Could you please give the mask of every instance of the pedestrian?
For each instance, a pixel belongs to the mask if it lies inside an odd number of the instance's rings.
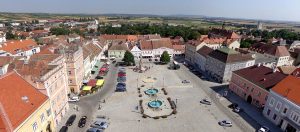
[[[103,103],[105,103],[106,102],[104,98]]]

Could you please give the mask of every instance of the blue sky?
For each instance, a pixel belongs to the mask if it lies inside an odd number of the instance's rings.
[[[221,17],[244,18],[256,19],[273,20],[300,21],[300,0],[0,0],[0,12],[32,12],[55,13],[89,13],[98,14],[111,13],[134,14],[145,14],[168,15],[178,14],[191,15],[200,15]]]

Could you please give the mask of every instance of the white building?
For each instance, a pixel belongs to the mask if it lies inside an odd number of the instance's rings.
[[[293,64],[293,60],[291,59],[290,54],[286,47],[284,46],[278,46],[269,44],[261,43],[255,43],[257,44],[253,44],[249,49],[251,51],[262,54],[267,57],[272,58],[276,60],[276,64],[275,65],[276,67],[281,66],[291,65]]]
[[[273,123],[281,128],[282,131],[289,132],[300,132],[300,95],[299,97],[300,89],[300,78],[299,78],[292,76],[288,76],[271,89],[265,106],[263,111],[263,115]]]
[[[209,54],[210,53],[214,50],[213,49],[206,46],[204,46],[198,50],[195,55],[195,65],[198,69],[202,71],[206,71],[205,64],[206,66],[206,61],[207,57]]]

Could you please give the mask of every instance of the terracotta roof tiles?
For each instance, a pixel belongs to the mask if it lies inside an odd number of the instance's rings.
[[[278,94],[285,98],[286,98],[291,101],[298,105],[300,105],[300,95],[299,97],[300,89],[300,78],[295,77],[290,75],[278,83],[272,90],[273,91]]]
[[[12,54],[16,54],[18,51],[18,50],[22,51],[26,51],[38,46],[36,42],[34,40],[28,39],[30,40],[12,40],[8,41],[1,45],[0,50],[3,50]]]
[[[48,99],[45,95],[41,93],[31,85],[27,82],[15,72],[12,72],[0,78],[0,87],[1,85],[0,94],[0,101],[5,111],[4,111],[7,115],[13,128],[16,128],[23,122],[34,112]]]
[[[279,82],[287,76],[281,73],[276,71],[274,72],[273,73],[273,69],[263,66],[252,66],[247,68],[246,68],[235,71],[232,72],[247,80],[257,85],[264,89],[268,90],[274,86]]]

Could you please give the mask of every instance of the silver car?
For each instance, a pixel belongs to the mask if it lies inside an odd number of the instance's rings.
[[[90,126],[96,128],[104,129],[108,128],[108,123],[104,121],[96,121]]]
[[[220,126],[231,127],[232,127],[232,122],[227,120],[221,120],[223,121],[219,121],[218,123]]]

